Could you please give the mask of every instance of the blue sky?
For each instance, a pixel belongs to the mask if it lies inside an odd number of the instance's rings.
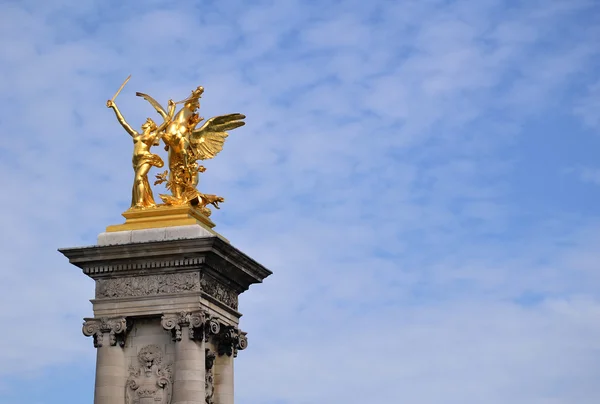
[[[221,209],[213,214],[217,229],[239,248],[275,272],[273,276],[241,297],[242,327],[249,335],[250,347],[236,359],[236,402],[253,404],[382,403],[592,404],[600,401],[600,157],[600,4],[596,1],[436,1],[202,1],[198,2],[0,1],[0,161],[1,179],[0,292],[0,404],[92,403],[95,348],[80,332],[82,318],[90,316],[94,284],[55,251],[59,247],[91,245],[107,225],[120,223],[131,199],[131,140],[104,105],[129,73],[133,77],[117,101],[127,120],[138,128],[148,116],[158,116],[134,91],[143,91],[162,101],[184,98],[197,84],[205,87],[201,114],[205,117],[237,111],[247,115],[247,125],[232,132],[221,155],[206,163],[200,190],[227,198]]]

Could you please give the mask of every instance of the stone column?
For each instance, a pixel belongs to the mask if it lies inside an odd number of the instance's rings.
[[[163,315],[161,323],[164,329],[172,331],[175,348],[174,377],[172,404],[205,404],[205,356],[204,335],[203,331],[205,318],[205,312],[199,311],[190,313],[169,314]]]
[[[246,334],[233,326],[224,326],[216,339],[218,356],[214,365],[214,404],[234,404],[234,359],[237,355],[237,351],[247,348],[247,341]]]
[[[272,272],[221,238],[208,235],[206,229],[199,225],[177,226],[165,220],[167,227],[117,231],[100,234],[97,245],[60,249],[62,253],[96,283],[95,297],[92,301],[94,314],[84,327],[84,334],[93,337],[98,350],[97,357],[95,404],[130,404],[134,402],[168,404],[231,404],[233,400],[233,359],[237,350],[246,347],[245,335],[236,328],[241,315],[238,309],[238,296],[252,285],[263,282]],[[152,331],[136,326],[135,335],[127,335],[124,353],[120,345],[124,344],[125,328],[135,321],[145,324],[147,319],[152,325]],[[170,341],[163,328],[170,331],[174,341]]]
[[[85,336],[93,336],[94,341],[94,345],[97,349],[96,376],[95,383],[94,404],[125,404],[125,397],[124,392],[127,378],[125,354],[123,349],[125,336],[127,325],[125,316],[116,318],[86,319],[82,329]]]
[[[233,365],[233,358],[226,355],[217,357],[214,366],[214,404],[234,404],[234,388]]]

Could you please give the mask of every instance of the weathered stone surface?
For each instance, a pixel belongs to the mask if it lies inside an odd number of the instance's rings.
[[[134,243],[150,242],[155,241],[161,241],[165,240],[166,236],[166,228],[152,228],[154,229],[132,230],[131,233],[131,242]]]
[[[196,269],[202,272],[212,272],[227,281],[229,286],[238,293],[245,291],[252,284],[262,282],[271,272],[231,245],[217,237],[198,238],[171,240],[114,245],[94,246],[76,248],[60,249],[63,254],[68,257],[71,263],[81,268],[85,274],[95,279],[145,275],[177,271]]]
[[[164,314],[161,319],[161,324],[164,329],[172,332],[173,341],[182,341],[182,327],[187,327],[189,332],[189,339],[196,340],[201,340],[204,336],[204,324],[206,320],[207,314],[206,312],[202,310],[191,312],[184,312]]]
[[[118,317],[110,318],[105,317],[99,318],[85,318],[82,331],[85,336],[93,336],[93,341],[96,348],[102,347],[104,343],[103,334],[109,334],[109,342],[111,346],[115,346],[118,342],[123,347],[127,328],[126,318],[122,316]]]
[[[97,241],[98,245],[111,245],[126,244],[131,243],[131,231],[120,231],[118,232],[105,232],[98,235]]]
[[[172,273],[118,278],[100,279],[96,280],[96,299],[104,299],[143,296],[192,292],[200,292],[200,281],[198,273],[193,272],[191,273]]]
[[[212,370],[216,356],[209,348],[205,348],[205,404],[214,404],[213,395],[214,397],[214,379]]]
[[[235,310],[238,310],[238,293],[229,286],[228,287],[211,276],[197,272],[188,272],[184,273],[171,273],[140,276],[136,276],[113,278],[99,278],[96,282],[96,299],[116,299],[128,297],[145,296],[156,296],[160,295],[203,291],[218,301]]]
[[[94,395],[94,404],[125,404],[124,391],[127,379],[125,363],[126,362],[124,349],[118,344],[115,345],[105,344],[97,348],[96,373]]]
[[[99,236],[99,245],[59,250],[96,282],[96,296],[92,302],[95,319],[87,319],[83,333],[93,336],[98,350],[95,404],[130,404],[151,402],[164,404],[171,396],[172,404],[202,404],[206,403],[229,404],[233,403],[233,359],[238,351],[247,347],[246,334],[239,329],[238,295],[248,289],[250,285],[261,282],[272,273],[219,237],[207,234],[201,226],[183,226],[179,228],[157,229],[135,234],[136,231],[105,233]],[[139,361],[139,354],[146,349],[144,364]],[[165,364],[173,364],[168,370]]]
[[[170,227],[166,228],[165,233],[165,240],[187,239],[194,238],[209,237],[213,237],[216,235],[203,227],[199,225],[190,225],[188,226],[184,226]]]
[[[173,383],[173,373],[172,364],[163,364],[163,352],[159,346],[153,344],[142,347],[138,354],[138,365],[129,369],[129,376],[127,380],[125,391],[126,404],[139,404],[147,402],[152,402],[158,404],[170,404],[172,395]]]
[[[198,238],[207,237],[213,237],[216,235],[200,225],[188,225],[182,226],[148,229],[111,232],[104,232],[99,235],[97,241],[99,246],[114,245],[159,241]]]
[[[224,285],[213,277],[203,274],[201,278],[201,287],[204,292],[210,295],[222,303],[236,310],[238,309],[238,294],[230,287]]]

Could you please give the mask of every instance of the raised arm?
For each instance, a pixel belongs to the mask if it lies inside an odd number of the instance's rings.
[[[173,100],[169,100],[168,104],[169,106],[168,113],[164,121],[161,125],[159,125],[156,131],[159,135],[160,137],[160,132],[162,132],[171,122],[174,116],[175,110],[176,105]]]
[[[138,132],[133,129],[125,120],[123,116],[120,111],[116,105],[113,100],[108,100],[106,104],[108,108],[112,108],[114,111],[117,118],[119,122],[123,127],[132,137],[140,135],[138,133]]]

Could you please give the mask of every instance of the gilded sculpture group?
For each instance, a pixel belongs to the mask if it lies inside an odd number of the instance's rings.
[[[205,172],[205,168],[198,164],[199,160],[212,159],[222,150],[228,131],[244,125],[244,115],[236,113],[219,116],[208,119],[202,125],[197,127],[204,120],[197,112],[200,106],[199,101],[204,90],[201,86],[197,87],[188,98],[178,102],[169,99],[167,111],[152,97],[142,93],[135,93],[150,103],[162,118],[163,122],[159,126],[149,117],[141,127],[141,132],[137,131],[127,123],[116,104],[115,99],[130,78],[128,77],[112,99],[107,101],[107,107],[113,109],[119,122],[131,136],[134,144],[132,163],[135,174],[133,183],[131,209],[144,209],[157,207],[148,178],[148,174],[151,167],[163,168],[164,163],[160,156],[151,152],[151,147],[159,145],[162,140],[168,153],[168,170],[156,175],[155,185],[164,183],[171,194],[163,194],[159,195],[165,205],[180,205],[191,204],[199,207],[204,215],[209,216],[211,212],[207,207],[208,203],[219,209],[218,203],[225,201],[221,196],[200,193],[197,189],[199,173]],[[177,104],[184,105],[176,113]]]

